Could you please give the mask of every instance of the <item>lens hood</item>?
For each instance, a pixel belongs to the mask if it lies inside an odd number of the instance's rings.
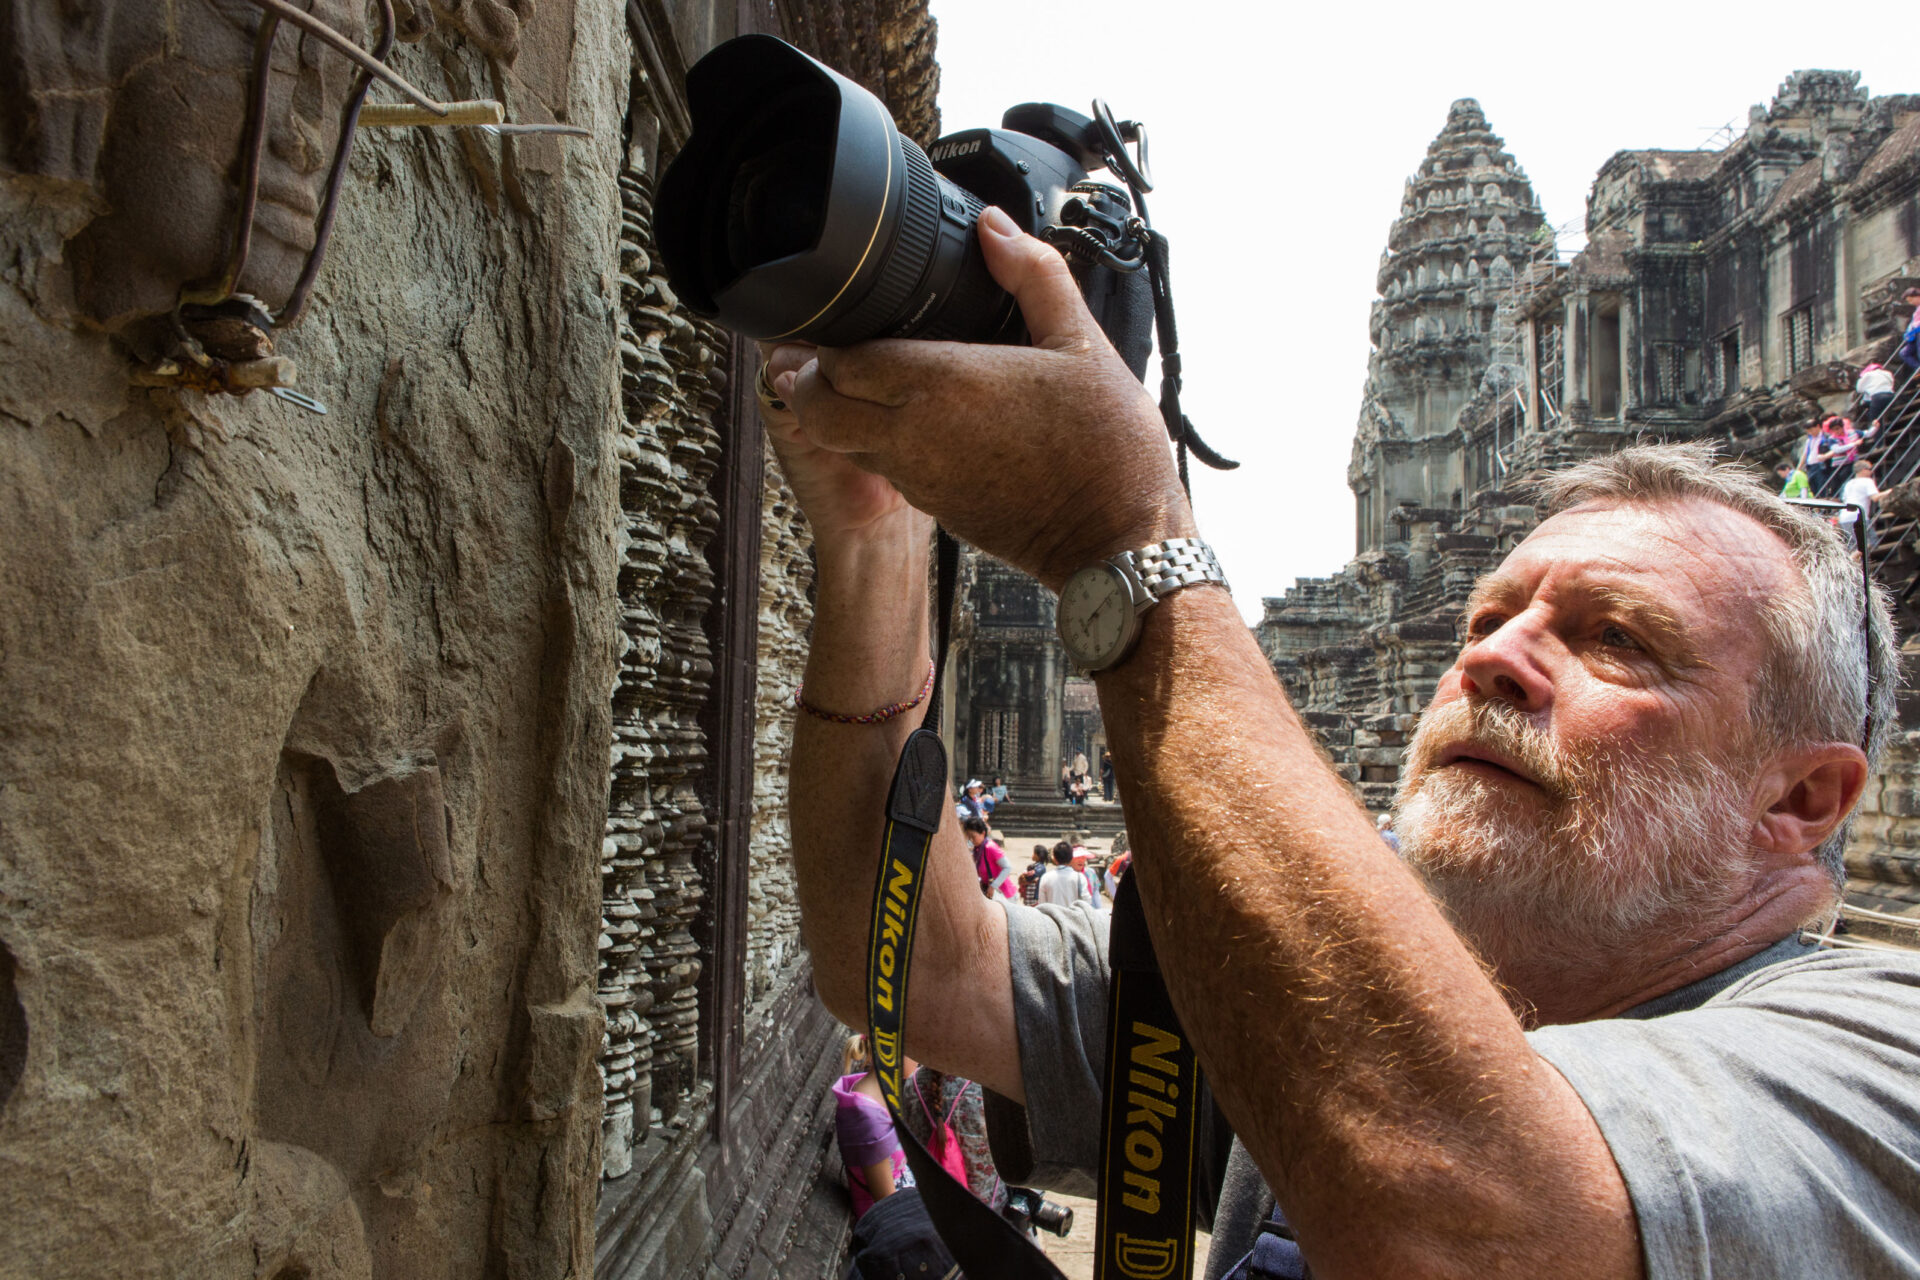
[[[753,34],[724,43],[694,66],[686,79],[693,134],[663,176],[654,227],[671,286],[689,306],[757,339],[799,336],[831,319],[837,307],[861,301],[884,267],[898,235],[908,176],[901,140],[884,105],[866,90],[777,38]]]

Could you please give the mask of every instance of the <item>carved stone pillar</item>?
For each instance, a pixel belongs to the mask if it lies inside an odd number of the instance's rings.
[[[663,646],[656,598],[669,556],[654,515],[670,501],[673,468],[650,423],[674,389],[673,368],[647,338],[665,330],[659,307],[650,304],[651,195],[644,178],[630,169],[620,177],[622,204],[620,255],[622,410],[617,447],[624,526],[618,553],[621,606],[620,665],[613,697],[613,734],[608,822],[602,850],[603,918],[599,995],[607,1014],[607,1042],[601,1059],[604,1085],[603,1170],[612,1177],[630,1170],[633,1147],[645,1138],[652,1105],[655,1030],[649,1017],[658,997],[648,982],[642,959],[653,952],[659,917],[646,868],[659,854],[663,829],[651,805],[650,770],[657,747],[649,713]]]
[[[764,481],[757,649],[758,670],[754,747],[756,762],[785,762],[790,755],[795,712],[790,693],[801,680],[808,651],[807,634],[813,612],[806,596],[812,577],[807,524],[794,497],[781,478],[777,462],[768,457]],[[747,1000],[751,1009],[775,990],[782,970],[798,955],[798,910],[787,818],[788,781],[784,767],[760,767],[755,770],[748,887]]]
[[[714,581],[703,552],[718,527],[718,509],[708,488],[720,458],[720,440],[711,422],[724,382],[717,332],[697,324],[678,308],[663,276],[652,277],[654,296],[677,309],[664,314],[669,324],[658,340],[677,377],[670,411],[654,420],[672,465],[672,494],[664,516],[668,560],[661,586],[663,656],[657,675],[654,721],[661,746],[651,777],[653,797],[666,825],[661,857],[648,866],[648,885],[655,891],[661,922],[646,968],[656,1000],[656,1099],[664,1117],[670,1119],[697,1076],[697,983],[703,968],[691,929],[706,891],[694,859],[711,837],[710,823],[695,790],[709,763],[704,735],[697,719],[711,687],[714,663],[702,622],[714,596]]]

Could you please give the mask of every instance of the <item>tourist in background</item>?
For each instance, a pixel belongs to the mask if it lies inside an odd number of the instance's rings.
[[[1376,827],[1381,839],[1398,854],[1400,850],[1400,842],[1398,836],[1392,829],[1392,816],[1390,812],[1383,812],[1378,816]]]
[[[1020,876],[1021,898],[1025,905],[1036,906],[1039,900],[1039,887],[1041,879],[1048,869],[1049,849],[1044,843],[1036,843],[1033,848],[1032,862]]]
[[[1903,296],[1903,303],[1912,310],[1897,355],[1909,370],[1920,369],[1920,288],[1909,288]]]
[[[907,1097],[902,1108],[902,1122],[938,1162],[979,1199],[998,1212],[1005,1211],[1009,1192],[995,1165],[988,1143],[983,1091],[978,1083],[957,1075],[945,1074],[921,1065],[907,1081]]]
[[[1810,491],[1816,496],[1823,487],[1832,469],[1826,450],[1826,441],[1820,420],[1816,418],[1808,421],[1805,426],[1805,435],[1796,449],[1795,461],[1807,477]]]
[[[1861,403],[1860,418],[1867,424],[1865,435],[1869,438],[1876,434],[1882,425],[1882,416],[1894,397],[1894,381],[1892,373],[1878,363],[1868,363],[1862,368],[1855,389]]]
[[[1811,488],[1805,470],[1795,462],[1782,462],[1776,466],[1776,475],[1782,483],[1780,496],[1787,499],[1808,498],[1812,496]]]
[[[986,822],[979,817],[970,815],[961,821],[962,832],[971,847],[982,893],[991,898],[1014,899],[1018,897],[1018,887],[1001,846],[991,840]]]
[[[1086,886],[1090,903],[1096,910],[1103,909],[1105,905],[1099,880],[1089,865],[1089,851],[1083,846],[1073,844],[1070,848],[1070,864],[1073,870],[1082,877]]]
[[[1004,781],[1002,775],[994,774],[992,784],[987,793],[996,807],[1011,802],[1009,790]]]
[[[1039,904],[1069,907],[1088,901],[1088,889],[1084,877],[1072,868],[1073,847],[1064,840],[1054,846],[1051,852],[1052,865],[1041,878],[1039,890]]]
[[[856,1220],[866,1214],[875,1203],[914,1183],[876,1077],[872,1076],[866,1037],[857,1033],[849,1038],[843,1051],[843,1073],[831,1088],[835,1104],[835,1134],[845,1168]]]
[[[1100,774],[1103,799],[1110,803],[1114,797],[1115,776],[1111,754],[1103,748],[1100,755]]]
[[[972,779],[967,782],[964,792],[957,806],[961,817],[977,817],[984,823],[990,818],[995,809],[995,801],[984,793],[984,787],[980,780]]]
[[[1120,884],[1123,882],[1131,864],[1131,852],[1123,851],[1111,859],[1105,870],[1103,878],[1106,890],[1110,898],[1117,898]]]
[[[1874,506],[1881,494],[1874,480],[1874,467],[1870,461],[1862,460],[1854,465],[1852,478],[1841,488],[1840,501],[1844,504],[1838,516],[1838,525],[1849,537],[1850,545],[1855,532],[1853,525],[1857,519],[1864,518],[1868,521],[1866,528],[1867,548],[1871,550],[1875,542],[1875,532],[1871,520]]]
[[[1850,421],[1838,415],[1829,415],[1821,422],[1821,452],[1827,467],[1826,476],[1815,487],[1816,496],[1830,498],[1834,496],[1852,473],[1851,469],[1856,459],[1860,440]]]
[[[855,1220],[844,1280],[888,1280],[901,1275],[957,1276],[958,1267],[933,1226],[905,1158],[895,1125],[883,1102],[877,1079],[872,1075],[865,1035],[849,1038],[841,1078],[831,1087],[835,1103],[835,1134],[844,1164]],[[918,1067],[908,1058],[902,1065],[916,1077]]]

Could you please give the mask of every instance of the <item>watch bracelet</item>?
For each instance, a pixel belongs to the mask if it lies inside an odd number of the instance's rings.
[[[1201,539],[1189,537],[1172,539],[1133,551],[1131,555],[1134,570],[1149,595],[1157,601],[1179,588],[1208,582],[1229,586],[1213,549]]]

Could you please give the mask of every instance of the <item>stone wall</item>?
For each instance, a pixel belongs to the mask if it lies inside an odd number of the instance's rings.
[[[168,306],[185,273],[209,270],[226,240],[253,10],[196,3],[122,5],[110,19],[39,30],[39,6],[8,7],[0,159],[0,698],[0,966],[19,1013],[0,1041],[0,1274],[11,1276],[582,1276],[591,1265],[601,1011],[594,997],[595,880],[615,658],[615,240],[627,56],[617,6],[549,4],[523,24],[501,5],[412,6],[393,64],[441,97],[498,96],[518,121],[568,119],[592,137],[489,137],[472,130],[361,130],[345,182],[333,247],[303,323],[273,336],[324,416],[272,397],[132,386],[166,346],[143,307]],[[302,181],[330,155],[334,116],[276,88],[267,149],[272,173],[245,285],[277,308],[300,261]],[[333,56],[282,32],[284,71],[337,89]]]
[[[0,1275],[415,1276],[836,1275],[849,1220],[829,1128],[841,1030],[815,1001],[798,933],[783,811],[790,691],[803,664],[810,570],[805,526],[771,468],[743,378],[752,350],[677,306],[651,246],[651,184],[685,134],[685,66],[737,30],[785,31],[888,96],[903,127],[925,140],[937,130],[933,27],[923,4],[399,1],[394,67],[432,96],[498,99],[514,123],[566,122],[589,137],[361,127],[346,171],[333,244],[301,324],[291,317],[351,67],[288,26],[269,48],[260,204],[227,310],[167,319],[174,302],[213,299],[237,218],[257,15],[248,5],[169,0],[56,23],[27,5],[0,14],[0,599],[0,799]],[[360,6],[316,0],[314,12],[370,45]],[[312,396],[324,414],[258,390],[246,378]]]

